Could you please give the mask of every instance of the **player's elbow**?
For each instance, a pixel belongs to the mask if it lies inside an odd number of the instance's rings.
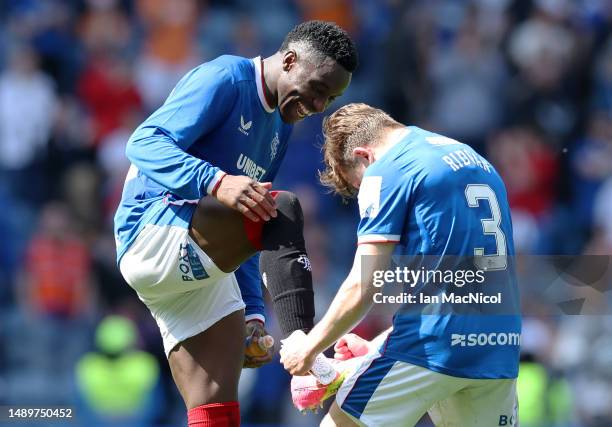
[[[133,164],[137,164],[140,157],[140,153],[142,149],[137,139],[130,138],[127,143],[125,150],[125,154],[128,160]]]
[[[125,154],[128,159],[132,162],[133,162],[133,160],[135,153],[134,141],[130,138],[127,143],[125,149]]]

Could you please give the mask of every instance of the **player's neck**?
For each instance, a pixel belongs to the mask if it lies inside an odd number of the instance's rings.
[[[275,108],[278,103],[278,96],[276,88],[276,83],[278,79],[280,71],[279,67],[274,65],[280,63],[277,57],[278,53],[276,53],[269,57],[262,59],[263,87],[265,97],[270,107]]]
[[[380,142],[372,147],[374,154],[375,160],[377,160],[384,156],[387,152],[399,142],[400,142],[409,130],[407,127],[402,127],[400,128],[387,128],[383,133],[380,139]]]

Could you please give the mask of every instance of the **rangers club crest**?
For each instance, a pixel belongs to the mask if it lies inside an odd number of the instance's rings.
[[[271,162],[276,157],[278,148],[280,141],[278,134],[278,132],[276,132],[274,137],[271,142],[271,150],[270,154],[271,158]]]

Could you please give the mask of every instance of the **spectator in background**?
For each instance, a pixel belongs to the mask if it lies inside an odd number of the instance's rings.
[[[612,116],[607,112],[601,110],[593,113],[590,118],[587,133],[575,146],[571,160],[571,167],[573,174],[572,184],[573,188],[573,213],[578,219],[581,225],[586,228],[591,228],[593,217],[593,205],[598,191],[606,180],[612,176]]]
[[[589,254],[597,254],[608,255],[612,253],[612,218],[611,214],[612,210],[612,176],[606,180],[595,196],[593,212],[593,229],[592,238],[587,249]]]
[[[136,7],[139,17],[144,27],[145,35],[144,46],[136,65],[136,84],[143,98],[144,107],[146,112],[151,112],[161,105],[169,93],[184,74],[200,62],[195,43],[195,31],[199,13],[199,4],[194,0],[177,0],[170,2],[163,0],[137,0]]]
[[[597,110],[602,111],[607,111],[609,115],[612,115],[612,35],[609,35],[606,42],[603,47],[596,60],[593,78],[594,84],[591,102],[593,107]],[[612,10],[610,14],[612,19]]]
[[[37,232],[28,245],[22,287],[24,307],[30,312],[42,318],[77,319],[91,312],[93,300],[90,253],[86,243],[73,227],[73,221],[66,206],[58,202],[51,202],[43,208]]]
[[[577,142],[572,160],[572,165],[575,179],[573,180],[574,212],[582,221],[587,228],[591,226],[594,219],[599,230],[611,230],[612,226],[606,226],[606,218],[612,206],[611,196],[606,195],[610,190],[602,189],[602,184],[608,180],[612,179],[612,35],[608,39],[596,60],[593,76],[593,90],[590,101],[593,109],[590,115],[586,135]],[[593,213],[593,206],[597,198],[597,211]]]
[[[117,0],[87,0],[87,10],[82,16],[80,22],[81,33],[87,56],[87,61],[77,84],[77,94],[91,117],[93,129],[93,141],[96,146],[110,133],[120,127],[123,116],[132,111],[140,111],[142,102],[140,95],[134,83],[132,65],[127,59],[133,36],[128,16],[121,8]]]
[[[64,172],[62,185],[63,197],[70,209],[73,223],[72,226],[77,230],[79,235],[89,243],[101,230],[102,218],[104,212],[101,208],[100,185],[100,171],[93,165],[87,162],[81,162],[74,165]]]
[[[507,71],[498,45],[486,40],[478,21],[476,10],[472,9],[467,15],[452,43],[447,46],[437,47],[429,71],[433,87],[432,111],[431,115],[432,125],[442,133],[450,135],[477,148],[481,148],[485,138],[502,120],[502,106],[499,102],[499,97],[507,79]]]
[[[549,241],[549,237],[543,229],[551,223],[556,224],[555,220],[551,218],[556,201],[557,193],[557,181],[559,165],[556,154],[537,131],[527,126],[518,126],[512,128],[502,129],[488,140],[487,149],[491,161],[502,177],[506,185],[513,221],[513,232],[517,253],[536,253],[544,249],[542,245],[554,246],[556,242]],[[555,233],[551,229],[548,234]]]
[[[75,228],[67,206],[59,202],[51,202],[43,207],[34,236],[28,245],[20,281],[16,291],[20,303],[21,319],[18,324],[13,325],[11,329],[19,332],[19,339],[29,344],[21,349],[11,345],[11,358],[20,361],[28,372],[39,376],[37,391],[43,393],[53,387],[58,389],[53,398],[56,403],[66,403],[70,398],[72,390],[68,379],[78,356],[86,349],[89,320],[95,313],[95,300],[90,252],[84,240]],[[24,379],[24,387],[30,388],[22,398],[30,398],[33,394],[31,383]],[[24,378],[28,374],[22,373],[20,377]]]
[[[588,427],[602,427],[612,425],[612,339],[612,319],[609,315],[601,316],[586,316],[566,316],[561,318],[557,328],[556,340],[551,347],[553,356],[550,364],[556,368],[565,372],[566,377],[571,383],[573,390],[573,404],[575,408],[576,425]],[[605,298],[601,302],[605,304]]]
[[[612,36],[608,36],[607,42],[602,43],[602,49],[594,59],[594,66],[592,74],[592,90],[589,101],[590,108],[586,123],[585,134],[576,141],[571,149],[571,167],[572,213],[586,235],[590,231],[591,238],[587,245],[586,253],[612,254],[612,224],[609,220],[609,213],[612,208],[612,142]]]
[[[297,0],[296,3],[301,15],[302,19],[306,21],[311,20],[320,20],[334,22],[350,33],[355,33],[357,25],[351,2],[350,0]]]
[[[40,71],[37,54],[26,44],[19,44],[12,47],[10,54],[8,67],[0,76],[0,172],[6,182],[10,182],[13,197],[21,201],[33,203],[41,201],[44,197],[43,174],[40,165],[45,156],[52,129],[56,105],[56,99],[53,83],[49,77]]]
[[[141,110],[141,97],[133,81],[130,65],[118,52],[105,52],[92,58],[90,64],[83,73],[78,85],[78,94],[92,117],[94,129],[94,143],[98,145],[111,133],[121,126],[124,115]]]
[[[7,11],[5,26],[0,31],[9,30],[2,33],[0,44],[0,52],[4,42],[13,38],[30,41],[40,57],[42,69],[53,78],[60,93],[73,90],[79,69],[78,65],[80,54],[79,42],[73,31],[74,22],[72,21],[77,12],[70,3],[62,0],[30,0],[26,1],[4,1],[0,7],[0,12]],[[0,64],[2,59],[0,53]]]
[[[45,169],[47,180],[54,184],[48,192],[49,199],[57,199],[62,197],[61,187],[55,184],[62,181],[64,174],[73,166],[81,162],[91,162],[95,152],[94,137],[94,126],[91,117],[85,110],[79,99],[73,95],[66,94],[59,99],[53,132],[49,145],[49,151],[47,156]]]
[[[569,426],[571,422],[572,401],[573,397],[570,392],[568,382],[563,378],[556,378],[549,372],[544,364],[530,358],[520,362],[520,373],[517,383],[517,394],[519,398],[519,417],[522,427],[532,427]]]
[[[528,19],[514,28],[509,37],[509,55],[512,62],[519,70],[519,74],[508,87],[507,98],[508,119],[510,123],[523,122],[530,123],[542,131],[556,143],[565,142],[578,123],[578,114],[576,102],[580,98],[570,72],[577,63],[578,44],[577,35],[567,26],[566,21],[572,5],[568,0],[551,1],[547,0],[537,0]]]
[[[232,33],[232,37],[233,47],[232,45],[229,50],[241,56],[250,57],[256,57],[262,49],[261,40],[259,34],[259,29],[256,22],[249,15],[244,15],[236,19]]]
[[[97,350],[83,355],[77,363],[75,372],[78,389],[83,408],[79,416],[85,418],[86,424],[91,425],[136,427],[149,425],[156,413],[155,402],[156,390],[159,380],[159,367],[155,358],[148,353],[134,349],[138,340],[138,333],[133,322],[123,316],[108,316],[101,321],[96,330],[95,339]]]
[[[30,33],[29,37],[41,58],[41,67],[52,76],[60,93],[65,93],[73,90],[79,71],[79,64],[81,53],[80,44],[73,31],[75,12],[68,3],[62,0],[45,0],[47,1],[29,2],[32,8],[28,14],[31,25],[24,25]]]
[[[383,77],[386,84],[382,85],[383,99],[393,117],[404,123],[423,123],[428,112],[428,105],[427,101],[430,97],[431,85],[426,76],[428,72],[432,54],[431,46],[435,41],[435,29],[432,16],[426,12],[426,8],[423,4],[417,5],[405,3],[396,10],[395,22],[386,42],[386,66],[381,69]]]
[[[86,11],[81,15],[79,25],[81,39],[87,52],[95,56],[104,52],[115,51],[126,48],[132,40],[133,34],[130,28],[129,18],[121,8],[118,0],[86,0]]]
[[[555,184],[557,176],[558,162],[555,154],[542,137],[534,130],[528,127],[516,127],[503,130],[496,135],[490,140],[488,149],[490,158],[502,177],[507,187],[509,203],[513,211],[519,210],[528,213],[536,218],[540,218],[550,210],[554,202],[556,193]]]

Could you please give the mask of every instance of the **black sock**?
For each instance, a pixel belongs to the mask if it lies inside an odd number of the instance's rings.
[[[298,199],[294,194],[287,192],[278,192],[276,199],[278,216],[269,221],[264,225],[262,235],[262,250],[260,256],[260,271],[265,284],[271,294],[275,311],[282,331],[286,336],[298,329],[308,332],[314,325],[314,298],[312,282],[311,265],[305,249],[305,243],[303,235],[303,215]]]

